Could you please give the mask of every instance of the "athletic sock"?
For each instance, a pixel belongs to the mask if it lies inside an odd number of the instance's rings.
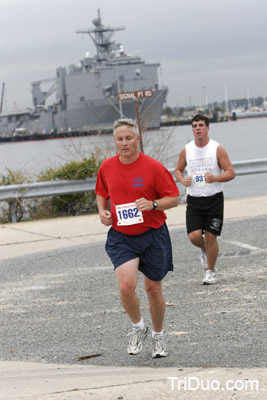
[[[159,335],[163,336],[163,330],[160,332],[155,332],[153,329],[152,334],[152,339],[153,339],[155,335]]]
[[[138,329],[144,330],[145,327],[143,319],[141,317],[141,319],[138,323],[134,324],[132,323],[133,328]]]

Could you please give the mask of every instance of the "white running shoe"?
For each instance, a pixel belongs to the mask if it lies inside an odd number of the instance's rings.
[[[205,250],[201,249],[201,264],[202,266],[206,271],[207,267],[207,255]]]
[[[133,328],[132,332],[127,335],[127,336],[131,335],[127,349],[129,355],[134,355],[139,354],[142,350],[144,341],[147,336],[148,332],[148,327],[146,327],[143,330],[139,328]]]
[[[204,284],[202,285],[207,285],[214,284],[215,282],[215,275],[214,271],[210,270],[206,270],[205,275],[205,276],[202,282]]]
[[[157,358],[166,357],[167,355],[166,347],[165,347],[163,339],[163,335],[160,335],[156,334],[152,340],[153,348],[152,354],[152,358]]]

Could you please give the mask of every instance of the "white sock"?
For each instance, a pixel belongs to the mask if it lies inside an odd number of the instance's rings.
[[[141,317],[141,319],[138,323],[134,324],[132,323],[133,328],[144,330],[145,327],[143,319]]]
[[[163,336],[163,330],[160,332],[155,332],[153,329],[152,334],[152,339],[153,339],[155,335],[159,335]]]

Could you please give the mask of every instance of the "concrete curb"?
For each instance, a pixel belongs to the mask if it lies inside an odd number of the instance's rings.
[[[7,400],[21,399],[36,400],[58,400],[73,399],[77,400],[89,398],[95,400],[132,400],[141,399],[154,400],[179,398],[183,400],[188,399],[208,400],[213,399],[233,399],[235,395],[237,399],[264,399],[267,395],[267,369],[215,368],[133,368],[103,367],[89,366],[55,365],[29,363],[9,362],[0,362],[1,378],[1,390],[0,399]]]

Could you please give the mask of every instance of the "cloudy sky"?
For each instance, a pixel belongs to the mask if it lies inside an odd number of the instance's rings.
[[[267,96],[267,0],[96,0],[0,0],[0,31],[1,35],[0,48],[0,84],[5,83],[4,111],[31,106],[30,85],[32,81],[53,77],[57,67],[79,62],[86,52],[95,53],[91,40],[88,35],[79,35],[75,33],[76,29],[92,27],[92,19],[97,16],[97,9],[100,7],[103,23],[112,26],[125,26],[126,30],[115,33],[115,39],[123,44],[126,52],[134,55],[138,54],[148,62],[160,62],[159,79],[160,83],[169,87],[168,106],[179,106],[224,100],[226,86],[229,99],[247,97],[248,92],[251,97]]]

